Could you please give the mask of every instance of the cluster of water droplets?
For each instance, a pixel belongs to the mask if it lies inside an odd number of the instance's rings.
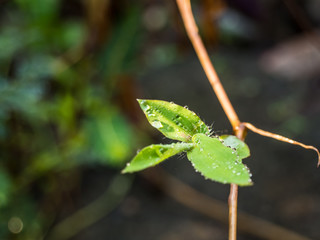
[[[155,117],[155,115],[152,110],[151,106],[148,104],[147,104],[145,100],[141,100],[140,103],[143,108],[143,111],[146,113],[147,117]]]
[[[182,117],[180,115],[176,115],[174,119],[172,120],[176,125],[185,130],[187,130],[183,124],[182,121]]]
[[[220,165],[216,163],[212,163],[211,166],[212,169],[215,169],[220,167]]]

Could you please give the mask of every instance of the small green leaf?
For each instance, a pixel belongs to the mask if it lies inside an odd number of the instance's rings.
[[[192,139],[195,145],[193,149],[187,153],[188,158],[192,163],[195,169],[201,173],[204,177],[218,182],[225,183],[233,183],[244,186],[247,185],[251,185],[252,183],[249,170],[245,165],[239,162],[239,158],[236,152],[229,147],[225,146],[218,138],[211,138],[203,134],[195,134]]]
[[[160,163],[168,158],[181,152],[190,150],[193,146],[193,144],[191,143],[172,143],[174,144],[162,145],[163,144],[155,145],[151,145],[146,147],[139,152],[130,163],[128,163],[126,167],[122,171],[122,173],[134,172],[142,170],[156,165]]]
[[[191,142],[193,134],[202,133],[210,136],[210,131],[208,127],[201,120],[195,113],[183,107],[176,104],[164,101],[156,100],[138,100],[138,101],[148,120],[152,126],[156,128],[161,132],[167,137],[175,140],[179,140],[185,142]]]
[[[250,151],[246,143],[237,138],[236,136],[232,135],[223,135],[219,137],[222,140],[224,145],[234,149],[236,149],[238,155],[240,159],[241,160],[250,156]]]

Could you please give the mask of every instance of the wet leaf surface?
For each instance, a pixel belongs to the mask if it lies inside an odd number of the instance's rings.
[[[210,130],[200,118],[193,112],[184,107],[178,105],[173,103],[164,101],[156,100],[138,100],[138,101],[148,120],[152,126],[156,128],[167,137],[171,139],[178,140],[185,142],[191,142],[192,137],[194,134],[201,133],[208,135],[210,135]]]
[[[138,153],[131,162],[127,164],[126,168],[121,172],[123,173],[134,172],[142,170],[156,165],[167,159],[172,156],[182,152],[185,151],[189,150],[193,147],[193,143],[174,143],[172,144],[164,145],[160,144],[156,145],[151,145],[146,147],[139,152]]]
[[[237,154],[241,160],[250,156],[250,152],[249,148],[246,143],[245,143],[233,135],[223,135],[219,137],[222,141],[224,145],[236,150],[237,152]]]
[[[192,150],[187,153],[188,158],[191,162],[195,169],[201,173],[204,177],[218,182],[225,183],[234,183],[242,186],[251,185],[252,183],[249,170],[245,165],[241,163],[241,159],[238,155],[236,151],[226,146],[217,138],[211,138],[203,134],[196,134],[193,139],[195,146]]]

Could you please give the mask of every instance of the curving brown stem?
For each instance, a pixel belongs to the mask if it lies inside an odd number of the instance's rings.
[[[299,142],[277,134],[272,133],[258,128],[252,125],[251,123],[244,122],[240,124],[248,129],[260,135],[271,138],[276,139],[276,140],[300,146],[306,149],[310,149],[316,151],[318,155],[318,168],[320,165],[320,153],[318,149],[313,146],[304,144]]]
[[[214,68],[204,45],[199,35],[197,26],[194,19],[192,12],[190,0],[176,0],[183,20],[186,31],[191,41],[203,68],[214,91],[220,103],[232,126],[234,131],[235,135],[242,140],[244,140],[244,127],[240,127],[240,121],[225,91]],[[236,240],[237,216],[237,206],[238,186],[235,184],[231,184],[230,190],[229,201],[229,240]]]

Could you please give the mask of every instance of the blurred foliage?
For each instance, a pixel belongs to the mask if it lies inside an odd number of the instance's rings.
[[[90,14],[85,15],[100,1],[86,1],[93,3],[86,6],[79,5],[75,13],[66,7],[67,3],[57,0],[17,0],[1,3],[0,53],[0,139],[1,152],[0,173],[0,239],[42,239],[64,203],[60,193],[72,188],[72,178],[86,166],[102,166],[118,169],[127,161],[140,141],[130,118],[124,114],[119,102],[129,102],[125,95],[119,94],[118,83],[121,76],[134,73],[133,58],[139,48],[139,39],[141,35],[139,28],[140,10],[138,4],[119,12],[121,18],[105,27],[97,34],[90,24]],[[101,11],[109,12],[107,4]],[[63,189],[59,186],[62,182],[66,183]]]
[[[137,1],[121,0],[117,1],[89,0],[80,1],[74,0],[65,1],[57,0],[2,0],[0,4],[0,186],[0,239],[43,239],[64,216],[64,209],[75,209],[76,203],[71,194],[80,185],[83,172],[89,168],[96,167],[113,170],[118,174],[127,161],[134,155],[134,149],[145,145],[147,140],[137,128],[144,124],[136,101],[139,89],[134,80],[140,74],[147,69],[171,64],[183,55],[183,51],[191,46],[187,37],[174,2],[168,1]],[[240,1],[228,1],[194,1],[194,8],[199,25],[200,32],[209,48],[224,44],[228,46],[238,44],[253,47],[262,40],[268,43],[279,39],[276,30],[282,26],[272,23],[270,29],[261,37],[259,15],[274,19],[274,3],[253,2],[248,6]],[[288,131],[303,131],[304,118],[300,115],[292,119],[294,101],[285,98],[282,102],[268,106],[269,115],[280,117],[274,121],[287,121]],[[253,79],[245,82],[237,91],[243,95],[257,95],[260,88],[259,83]],[[229,70],[230,62],[217,61],[218,68]],[[260,13],[260,9],[268,9],[265,14]],[[232,11],[227,5],[240,10]]]

